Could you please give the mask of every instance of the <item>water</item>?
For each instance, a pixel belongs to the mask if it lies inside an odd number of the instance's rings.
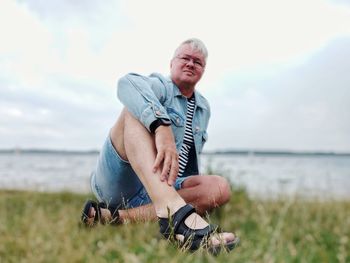
[[[343,199],[350,200],[350,156],[263,156],[251,156],[243,155],[239,156],[225,155],[221,155],[211,157],[207,155],[204,160],[206,166],[212,166],[214,171],[218,171],[225,175],[236,185],[245,187],[250,195],[259,198],[271,198],[283,196],[296,196],[308,198],[327,199]]]
[[[90,191],[89,180],[90,174],[95,164],[97,158],[97,154],[85,154],[35,153],[26,153],[20,154],[14,153],[12,154],[0,154],[0,188],[5,189],[19,189],[26,190],[26,189],[42,191],[64,191],[62,190],[84,193]]]
[[[245,187],[250,195],[257,198],[272,198],[282,196],[299,196],[326,199],[343,199],[350,200],[350,156],[267,156],[261,155],[257,156],[241,155],[204,155],[202,159],[202,171],[210,168],[218,173],[227,177],[236,185]],[[35,153],[0,153],[0,189],[15,189],[45,191],[59,191],[63,190],[82,193],[86,193],[90,191],[89,181],[90,173],[95,165],[97,154]]]

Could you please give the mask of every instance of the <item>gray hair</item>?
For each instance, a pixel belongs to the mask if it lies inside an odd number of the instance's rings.
[[[208,51],[206,47],[203,42],[199,39],[195,38],[191,38],[182,42],[179,46],[175,51],[174,53],[174,57],[176,56],[180,47],[186,44],[188,44],[190,45],[192,49],[196,50],[202,53],[205,59],[205,63],[207,61],[208,53]]]

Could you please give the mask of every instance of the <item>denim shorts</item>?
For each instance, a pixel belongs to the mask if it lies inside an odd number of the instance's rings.
[[[100,202],[104,202],[112,206],[123,208],[132,208],[151,203],[151,200],[145,188],[144,187],[128,161],[123,160],[119,155],[112,144],[110,136],[108,136],[100,152],[96,166],[93,172],[92,171],[90,182],[92,191],[96,197]],[[177,177],[174,187],[177,190],[181,189],[182,182],[189,178],[189,176],[185,177]]]

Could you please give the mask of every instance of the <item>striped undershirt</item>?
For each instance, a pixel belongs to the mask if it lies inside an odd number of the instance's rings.
[[[182,146],[179,157],[179,171],[178,176],[183,176],[189,157],[189,153],[191,149],[194,145],[194,142],[192,130],[192,122],[194,113],[195,105],[195,99],[193,95],[192,97],[187,100],[187,109],[186,118],[185,131],[184,138]]]

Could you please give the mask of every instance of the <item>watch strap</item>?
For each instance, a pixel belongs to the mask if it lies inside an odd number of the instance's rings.
[[[166,119],[157,119],[151,123],[150,128],[151,133],[155,133],[156,129],[160,126],[169,126],[171,125],[171,121]]]

